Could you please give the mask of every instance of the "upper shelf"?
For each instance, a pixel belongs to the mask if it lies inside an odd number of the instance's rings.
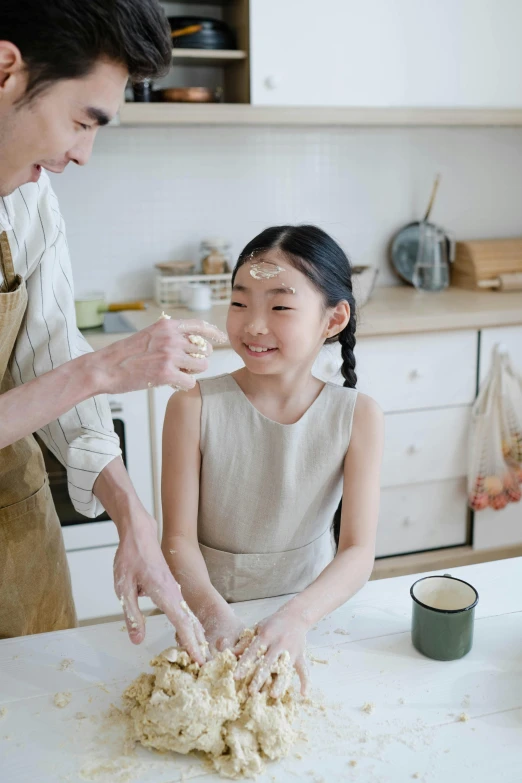
[[[252,106],[248,104],[212,104],[196,105],[192,104],[128,103],[121,106],[119,122],[113,123],[126,126],[155,125],[266,125],[293,126],[298,125],[323,126],[522,126],[522,109],[400,108],[299,107],[288,107]]]
[[[221,50],[189,49],[175,48],[172,52],[172,60],[174,65],[222,65],[245,60],[247,56],[247,52],[240,50]]]

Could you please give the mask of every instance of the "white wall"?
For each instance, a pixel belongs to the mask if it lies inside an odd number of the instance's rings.
[[[357,263],[377,263],[382,269],[380,285],[397,282],[386,260],[386,245],[397,228],[424,213],[435,172],[441,172],[442,180],[432,219],[455,231],[459,238],[522,235],[522,128],[487,128],[339,129],[168,127],[164,128],[108,128],[100,132],[91,162],[83,171],[71,165],[64,174],[52,179],[66,219],[77,293],[97,287],[114,300],[152,295],[153,266],[156,261],[195,258],[201,237],[223,234],[233,242],[234,253],[266,225],[287,222],[315,222],[331,233]]]

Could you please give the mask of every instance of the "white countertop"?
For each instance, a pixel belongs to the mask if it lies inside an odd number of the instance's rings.
[[[409,286],[402,285],[393,287],[383,287],[375,289],[369,302],[360,310],[357,331],[357,339],[374,336],[466,329],[482,329],[488,327],[522,324],[522,292],[471,291],[452,287],[440,293],[419,292]],[[209,311],[198,314],[185,309],[167,310],[168,314],[175,318],[200,318],[215,324],[224,331],[228,309],[227,305],[217,305]],[[150,302],[147,311],[128,311],[124,313],[126,319],[137,329],[145,328],[158,319],[162,310]],[[94,334],[85,336],[95,351],[129,334]],[[215,349],[231,347],[226,344]]]
[[[309,633],[309,653],[328,663],[315,663],[311,669],[314,696],[320,691],[327,707],[320,719],[304,718],[310,741],[300,741],[289,759],[268,766],[260,782],[302,780],[318,783],[356,782],[363,783],[404,783],[415,778],[426,783],[496,783],[520,783],[522,775],[522,558],[451,569],[451,573],[472,583],[479,592],[473,650],[463,659],[452,662],[436,662],[422,656],[412,648],[410,637],[411,600],[408,589],[417,577],[407,576],[370,582],[357,595]],[[148,669],[149,658],[172,643],[171,629],[163,616],[148,618],[146,643],[133,648],[120,622],[0,642],[0,707],[8,710],[0,720],[0,779],[6,783],[79,783],[83,780],[138,783],[168,783],[191,779],[211,781],[220,779],[205,769],[196,757],[159,755],[140,748],[131,756],[121,756],[121,737],[103,724],[102,715],[137,674]],[[274,610],[283,599],[266,599],[236,605],[238,613],[250,624]],[[52,704],[55,692],[71,691],[71,703],[62,710]],[[372,715],[360,709],[368,701],[376,706]],[[63,659],[73,660],[68,670],[59,670]],[[339,628],[349,631],[349,636],[334,633]],[[464,723],[458,719],[463,712],[470,716]]]

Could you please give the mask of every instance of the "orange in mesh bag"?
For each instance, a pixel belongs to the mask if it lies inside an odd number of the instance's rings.
[[[522,414],[522,387],[510,364],[507,354],[499,350],[497,345],[494,352],[491,370],[486,379],[473,406],[469,446],[468,497],[471,508],[477,511],[490,507],[497,510],[504,508],[509,502],[518,502],[522,496],[522,492],[519,483],[522,479],[522,471],[519,458],[522,442],[521,418]]]

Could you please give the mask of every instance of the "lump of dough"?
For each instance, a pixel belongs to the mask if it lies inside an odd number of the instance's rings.
[[[53,701],[56,707],[60,708],[64,708],[70,703],[72,696],[71,692],[65,691],[67,692],[59,692],[54,695]]]
[[[272,669],[272,676],[260,692],[251,696],[247,691],[255,666],[245,678],[235,681],[234,674],[237,664],[236,656],[229,650],[217,653],[214,658],[201,666],[191,660],[186,652],[178,648],[169,648],[151,661],[155,674],[141,674],[126,690],[123,696],[126,712],[130,717],[132,738],[147,747],[186,754],[194,750],[204,752],[217,771],[224,777],[236,778],[242,775],[253,777],[264,770],[264,761],[278,759],[287,755],[297,736],[291,726],[295,714],[296,704],[292,688],[288,687],[281,697],[274,699],[269,694],[275,676],[280,675],[290,684],[293,670],[288,653],[283,654]]]

